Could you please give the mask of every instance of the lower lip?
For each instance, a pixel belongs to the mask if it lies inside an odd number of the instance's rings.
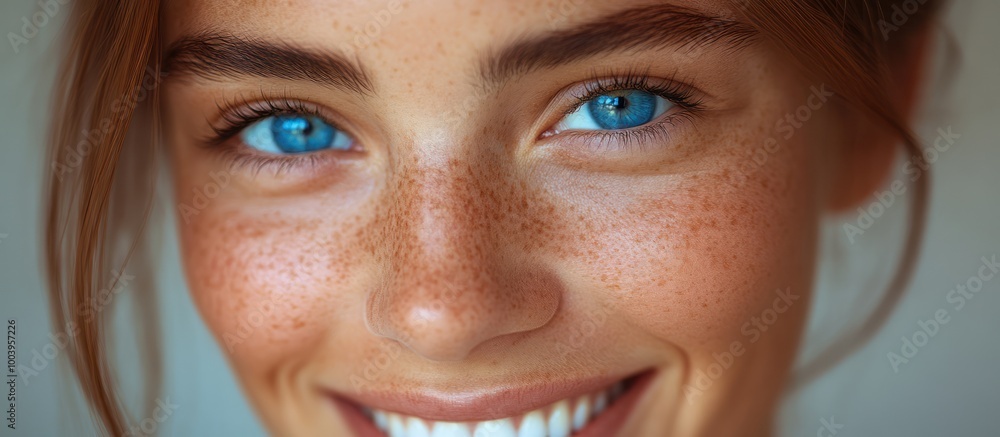
[[[635,377],[630,387],[612,404],[581,430],[573,434],[572,437],[604,437],[617,435],[627,420],[629,416],[655,377],[655,371],[649,371]],[[356,437],[386,437],[386,434],[377,428],[372,420],[365,414],[360,406],[337,396],[332,396],[333,401],[340,411]]]
[[[348,401],[338,396],[332,396],[332,399],[356,437],[385,437],[386,435],[376,427],[374,423],[362,410],[358,405]]]

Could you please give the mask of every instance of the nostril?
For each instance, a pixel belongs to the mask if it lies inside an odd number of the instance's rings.
[[[379,336],[400,342],[413,352],[433,361],[451,361],[464,359],[479,345],[509,334],[527,333],[541,328],[553,319],[559,307],[563,288],[555,275],[537,273],[536,267],[536,273],[530,274],[522,270],[520,275],[510,274],[500,277],[501,281],[465,282],[466,287],[458,288],[456,282],[434,281],[436,287],[406,286],[406,281],[394,281],[374,290],[368,297],[366,322],[370,331]]]
[[[498,336],[503,331],[503,327],[498,325],[498,318],[492,317],[480,309],[458,307],[454,305],[443,305],[437,299],[418,305],[405,305],[406,300],[391,300],[380,300],[387,306],[374,309],[371,313],[376,314],[369,327],[375,334],[398,342],[416,354],[434,361],[457,361],[462,359],[480,344]]]

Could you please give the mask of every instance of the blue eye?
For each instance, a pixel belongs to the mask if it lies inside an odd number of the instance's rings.
[[[240,135],[242,141],[249,147],[263,152],[275,154],[288,154],[305,153],[329,149],[348,150],[354,141],[347,135],[324,121],[320,117],[293,114],[268,116],[245,128]]]
[[[671,108],[673,104],[664,98],[646,91],[632,89],[604,93],[590,99],[558,123],[556,131],[571,130],[614,130],[627,129],[644,125],[654,120]]]

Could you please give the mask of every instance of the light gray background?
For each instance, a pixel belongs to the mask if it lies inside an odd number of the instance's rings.
[[[1000,55],[999,2],[991,0],[956,0],[946,15],[944,26],[958,44],[962,62],[939,67],[957,72],[950,84],[932,83],[927,93],[936,97],[927,104],[919,131],[924,142],[934,140],[936,129],[950,126],[963,137],[934,164],[933,202],[926,243],[914,284],[886,327],[867,347],[812,385],[790,396],[782,415],[782,436],[815,435],[827,419],[843,425],[837,436],[1000,436],[997,418],[1000,401],[1000,342],[996,337],[1000,330],[1000,278],[989,282],[961,312],[945,301],[947,292],[976,273],[981,257],[1000,253],[998,190],[1000,186],[1000,131]],[[18,356],[24,363],[51,341],[40,267],[41,178],[43,142],[49,112],[47,88],[53,77],[52,44],[62,28],[59,15],[16,53],[7,42],[7,32],[21,32],[21,18],[39,10],[34,0],[5,0],[0,6],[0,96],[0,269],[0,319],[18,319]],[[236,385],[223,358],[192,307],[180,273],[171,217],[166,220],[160,280],[167,342],[166,399],[180,407],[158,427],[167,436],[264,435]],[[899,242],[892,232],[902,223],[904,206],[896,205],[855,245],[846,244],[840,225],[853,217],[831,218],[824,257],[817,305],[809,337],[814,344],[828,338],[847,307],[849,317],[860,315],[849,290],[869,290],[892,265],[884,262]],[[18,431],[0,428],[0,436],[94,435],[85,413],[73,411],[78,402],[57,364],[51,363],[26,385],[18,385]],[[919,320],[926,320],[939,308],[948,310],[952,320],[896,373],[889,364],[886,353],[899,350],[902,336],[913,336]],[[165,190],[161,196],[161,213],[170,207]],[[868,278],[851,285],[844,278]]]

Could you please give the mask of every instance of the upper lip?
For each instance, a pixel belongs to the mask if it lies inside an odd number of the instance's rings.
[[[333,394],[365,407],[436,421],[459,422],[483,421],[514,417],[555,403],[564,399],[568,399],[609,388],[614,384],[629,378],[629,374],[610,376],[600,376],[571,380],[549,381],[465,390],[443,390],[432,388],[393,391],[365,390],[358,392]]]

